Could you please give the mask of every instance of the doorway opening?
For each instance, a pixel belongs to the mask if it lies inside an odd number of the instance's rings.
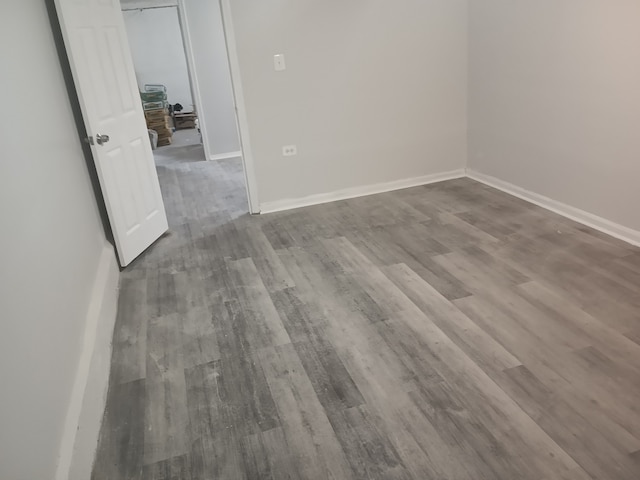
[[[243,214],[260,212],[248,130],[248,121],[243,98],[239,59],[236,50],[229,0],[122,0],[114,3],[101,0],[54,0],[57,16],[86,133],[83,140],[90,148],[121,267],[127,266],[169,229],[167,218],[163,193],[172,192],[170,184],[159,185],[160,170],[154,157],[149,136],[150,122],[162,130],[161,147],[176,172],[189,156],[178,150],[183,147],[204,152],[197,163],[199,168],[223,161],[236,166],[225,173],[227,179],[235,175],[244,199]],[[135,43],[136,34],[127,34],[123,11],[137,10],[139,16],[151,11],[163,11],[167,6],[172,25],[153,33],[148,30],[142,33],[143,66],[134,66],[130,35]],[[181,61],[168,61],[162,55],[153,68],[168,67],[170,78],[163,80],[157,70],[151,77],[142,78],[141,70],[149,67],[151,52],[182,51],[186,58]],[[179,133],[174,132],[174,121],[195,131],[196,117],[203,137]],[[191,118],[176,118],[174,105],[182,104],[180,112],[191,113]],[[176,210],[177,220],[170,223],[180,227],[179,216],[188,215],[188,211]],[[187,182],[184,186],[196,196],[200,192]],[[174,79],[178,64],[182,64],[180,80]],[[213,192],[225,192],[224,187],[212,185]],[[217,94],[224,95],[225,108],[216,98]],[[182,90],[184,105],[176,96]],[[185,86],[185,62],[189,86]],[[141,99],[140,89],[146,97]]]
[[[236,115],[233,89],[221,12],[213,2],[193,2],[188,4],[156,5],[122,0],[121,5],[135,71],[160,182],[164,197],[170,224],[178,225],[191,215],[186,209],[208,210],[207,201],[215,211],[225,210],[233,216],[249,212],[242,160],[242,150]],[[181,198],[188,198],[188,205],[177,201],[173,196],[177,187]],[[207,196],[201,201],[194,197],[199,195]],[[199,188],[190,188],[197,183]]]
[[[185,129],[192,129],[197,127],[198,109],[194,100],[179,20],[177,6],[164,6],[166,7],[123,8],[123,16],[138,85],[141,95],[147,126],[157,134],[153,146],[159,148],[173,143],[173,132]]]

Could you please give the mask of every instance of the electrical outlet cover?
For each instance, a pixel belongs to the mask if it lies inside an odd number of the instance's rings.
[[[288,145],[282,147],[283,156],[293,156],[297,155],[297,149],[296,145]]]

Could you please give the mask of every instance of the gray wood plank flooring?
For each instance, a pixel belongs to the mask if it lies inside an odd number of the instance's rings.
[[[473,181],[463,179],[259,217],[248,216],[239,161],[204,162],[200,146],[178,143],[158,151],[157,166],[172,230],[123,273],[107,403],[92,480],[321,479],[581,480],[586,479],[636,480],[640,479],[640,250],[588,228]]]

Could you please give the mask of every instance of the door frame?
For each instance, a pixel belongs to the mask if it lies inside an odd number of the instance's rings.
[[[260,206],[253,153],[251,148],[248,119],[241,78],[240,67],[231,14],[231,4],[229,0],[218,0],[217,4],[220,9],[225,40],[225,48],[227,52],[236,114],[236,121],[242,155],[242,160],[249,211],[252,214],[260,214]],[[187,20],[187,16],[184,4],[186,0],[177,0],[178,15],[181,28],[194,101],[198,112],[204,112],[198,81],[194,73],[196,71],[192,40]],[[203,134],[203,143],[207,159],[210,159],[210,149],[207,136]],[[198,118],[202,129],[205,129],[204,115]]]
[[[228,59],[236,114],[236,121],[240,144],[248,205],[250,214],[260,214],[260,206],[255,165],[253,153],[251,148],[248,119],[241,78],[239,62],[231,13],[231,0],[218,0],[217,3],[220,10],[225,40],[225,47]],[[193,46],[185,8],[185,0],[170,0],[153,4],[146,4],[136,7],[134,3],[131,7],[121,10],[130,10],[176,7],[187,62],[187,66],[194,104],[197,112],[204,112],[199,82],[195,74],[196,70],[196,63],[193,51]],[[211,150],[208,137],[205,133],[202,137],[206,158],[211,159]],[[206,132],[206,120],[203,115],[198,117],[201,129]]]
[[[179,0],[176,4],[169,6],[172,8],[176,8],[185,54],[189,79],[194,103],[198,114],[198,120],[201,130],[201,135],[205,156],[207,160],[211,159],[211,149],[208,136],[202,132],[207,132],[206,125],[206,120],[204,114],[200,116],[200,112],[204,112],[203,103],[201,97],[199,82],[196,75],[195,58],[189,28],[186,19],[186,13],[183,0]]]
[[[236,109],[236,117],[238,124],[238,129],[243,157],[243,161],[250,212],[253,214],[261,214],[255,165],[253,153],[250,140],[249,124],[241,77],[241,72],[231,11],[231,0],[219,0],[219,5],[221,12],[226,46],[230,69],[234,97]]]

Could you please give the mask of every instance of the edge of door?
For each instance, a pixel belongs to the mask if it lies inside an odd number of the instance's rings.
[[[230,0],[219,0],[219,6],[221,13],[232,84],[240,142],[243,153],[242,157],[250,214],[260,214],[260,205],[253,152],[251,147],[249,125],[242,83],[240,66],[233,25]]]
[[[200,128],[205,155],[207,159],[211,157],[211,151],[209,141],[207,134],[206,123],[198,79],[196,73],[197,71],[189,27],[187,20],[187,14],[184,5],[184,0],[178,0],[177,4],[172,6],[176,8],[181,31],[181,35],[183,39],[183,45],[187,62],[187,67],[193,99],[198,115],[198,120],[200,124]]]
[[[249,210],[250,214],[260,214],[260,207],[254,160],[250,142],[250,136],[239,63],[231,13],[231,4],[229,0],[219,0],[218,5],[220,9],[231,78],[238,131],[242,153],[242,159]],[[193,54],[193,46],[187,20],[188,16],[185,9],[185,0],[177,0],[178,14],[180,21],[189,69],[191,73],[194,101],[199,112],[203,112],[198,82],[196,76],[195,58]],[[208,139],[204,133],[203,142],[207,158],[211,158]],[[202,131],[206,131],[203,119],[199,116]]]

